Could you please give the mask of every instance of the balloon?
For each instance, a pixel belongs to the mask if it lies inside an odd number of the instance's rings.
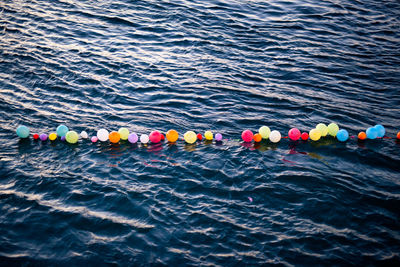
[[[400,131],[398,132],[396,137],[398,138],[396,139],[400,139]]]
[[[144,144],[147,144],[149,141],[149,136],[146,134],[142,134],[140,137],[140,142]]]
[[[33,139],[35,140],[39,139],[39,135],[36,133],[34,134],[33,135]]]
[[[213,133],[210,131],[206,131],[204,134],[204,135],[207,141],[208,140],[213,140]]]
[[[342,142],[346,141],[349,137],[349,135],[347,131],[343,129],[342,129],[338,131],[336,136],[338,140]]]
[[[109,135],[109,139],[111,143],[118,143],[120,140],[120,134],[118,132],[114,131],[112,131]]]
[[[197,135],[192,131],[187,131],[184,135],[184,140],[189,144],[194,144],[192,143],[196,142],[197,138]]]
[[[56,140],[57,136],[57,134],[55,133],[51,133],[49,136],[49,140],[53,141]]]
[[[17,128],[16,133],[20,138],[27,138],[29,136],[29,132],[30,132],[28,128],[28,127],[21,125]]]
[[[253,138],[253,133],[249,130],[245,130],[243,131],[241,136],[244,142],[251,142]]]
[[[92,143],[96,143],[98,140],[97,136],[92,136],[91,139]]]
[[[379,125],[375,125],[374,127],[377,131],[378,133],[377,137],[381,137],[380,138],[384,137],[385,133],[385,128],[381,125],[377,124]]]
[[[81,138],[86,139],[88,138],[88,133],[86,131],[82,131],[80,134]]]
[[[68,131],[65,136],[67,142],[71,144],[73,144],[77,143],[77,142],[79,138],[79,136],[77,132],[73,131]]]
[[[329,131],[327,126],[325,124],[321,123],[319,123],[316,127],[316,129],[320,131],[321,132],[321,136],[324,137],[328,134],[328,130]]]
[[[301,139],[304,141],[308,140],[309,136],[307,132],[303,132],[301,136]]]
[[[218,141],[222,141],[222,134],[218,133],[215,135],[215,140]]]
[[[179,136],[178,132],[175,130],[172,129],[170,130],[166,133],[166,137],[169,142],[173,143],[177,141]]]
[[[339,128],[337,124],[335,123],[330,123],[328,126],[328,132],[331,136],[335,137],[337,133],[339,130]]]
[[[201,133],[198,133],[197,136],[197,138],[200,142],[203,138],[202,136]]]
[[[259,133],[263,139],[268,139],[271,132],[269,127],[267,126],[263,126],[259,128]]]
[[[127,140],[129,136],[129,132],[130,133],[128,129],[126,128],[120,128],[118,131],[118,132],[120,135],[120,139],[123,140]]]
[[[101,129],[97,131],[97,135],[98,139],[99,140],[103,142],[107,141],[109,137],[109,132],[105,129]]]
[[[298,140],[301,136],[301,135],[300,131],[296,128],[293,128],[289,130],[288,135],[290,139],[294,141]]]
[[[281,135],[279,131],[275,130],[273,130],[269,135],[269,140],[274,143],[276,143],[280,141],[281,137]]]
[[[41,134],[39,137],[41,141],[46,141],[48,137],[46,134]]]
[[[368,137],[367,136],[365,132],[360,132],[358,135],[358,139],[363,140],[364,140]]]
[[[261,134],[257,133],[255,134],[254,134],[253,138],[255,142],[259,142],[263,139],[262,138]]]
[[[161,135],[161,141],[164,141],[165,139],[165,137],[162,133]]]
[[[66,141],[66,137],[65,136],[61,136],[60,140],[61,138],[61,141]]]
[[[372,127],[371,127],[366,130],[366,134],[368,139],[373,139],[377,138],[378,134],[378,133],[377,129],[376,129]]]
[[[138,140],[138,135],[135,133],[131,133],[128,137],[128,141],[133,144],[137,142]]]
[[[66,135],[66,134],[69,130],[67,126],[63,125],[59,125],[56,130],[56,134],[61,137]]]
[[[153,143],[159,143],[161,140],[161,136],[160,132],[156,131],[152,131],[149,136],[149,140]]]
[[[314,141],[318,141],[321,137],[321,133],[320,131],[316,129],[312,129],[311,131],[310,129],[309,135],[310,139]]]

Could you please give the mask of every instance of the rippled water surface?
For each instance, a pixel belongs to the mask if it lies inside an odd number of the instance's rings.
[[[33,265],[101,264],[138,265],[267,265],[400,264],[400,143],[393,138],[400,127],[400,3],[396,1],[149,1],[79,1],[75,0],[43,1],[2,1],[0,7],[0,265],[28,264]],[[166,143],[146,146],[123,143],[116,145],[93,143],[81,139],[78,145],[55,142],[20,141],[15,134],[16,125],[25,124],[34,132],[53,132],[60,122],[79,132],[86,129],[92,136],[100,128],[115,130],[123,126],[139,133],[176,128],[181,134],[188,130],[221,132],[224,137],[223,143],[171,144]],[[243,145],[239,140],[241,131],[247,128],[256,131],[262,124],[286,134],[293,126],[307,132],[318,123],[335,121],[353,135],[377,123],[384,125],[390,138],[359,143],[354,138],[345,144],[328,137],[318,142],[290,142],[285,138],[278,144]]]

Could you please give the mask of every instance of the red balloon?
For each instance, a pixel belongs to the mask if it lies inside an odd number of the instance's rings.
[[[203,137],[202,136],[200,133],[198,134],[197,135],[197,139],[201,141]]]
[[[161,135],[161,141],[164,141],[165,139],[165,137],[162,133]]]
[[[152,131],[154,132],[151,132],[149,136],[149,140],[153,143],[159,143],[161,140],[161,133],[157,131]]]
[[[36,132],[33,136],[34,140],[40,139],[39,138],[39,136]]]
[[[253,133],[249,130],[245,130],[243,131],[241,136],[244,142],[251,142],[253,138]]]
[[[301,139],[305,141],[306,140],[308,140],[309,136],[310,135],[306,132],[303,132],[301,135]]]
[[[291,140],[295,141],[299,139],[301,135],[300,131],[296,128],[293,128],[289,130],[288,135]]]

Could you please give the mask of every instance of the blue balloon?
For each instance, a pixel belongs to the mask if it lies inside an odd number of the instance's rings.
[[[27,138],[29,136],[29,132],[30,132],[28,128],[26,126],[20,125],[17,129],[16,131],[17,135],[21,138]]]
[[[377,137],[384,137],[385,133],[385,128],[381,125],[377,124],[379,125],[375,125],[374,128],[375,129],[376,129],[378,133]]]
[[[56,133],[58,134],[56,135],[61,137],[66,135],[66,134],[69,130],[67,126],[63,125],[59,125],[57,128]]]
[[[366,134],[368,139],[373,139],[377,138],[378,134],[377,128],[376,130],[374,127],[371,127],[366,130]]]
[[[347,131],[347,130],[342,129],[338,131],[336,136],[339,141],[343,142],[347,140],[348,140],[349,136],[348,132]]]

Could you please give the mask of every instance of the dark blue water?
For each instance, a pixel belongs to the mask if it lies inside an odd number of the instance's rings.
[[[377,123],[383,124],[390,138],[400,129],[400,3],[396,1],[137,1],[8,1],[2,0],[0,7],[0,265],[81,265],[85,264],[227,266],[272,264],[281,265],[378,265],[400,263],[400,144],[392,138],[359,143],[353,139],[344,144],[328,137],[316,143],[289,142],[286,138],[278,144],[243,145],[239,140],[241,131],[247,128],[256,131],[262,124],[285,134],[293,126],[307,132],[318,123],[336,122],[353,135]],[[85,140],[76,145],[61,143],[19,141],[15,134],[16,125],[25,124],[34,132],[53,132],[61,122],[79,132],[86,129],[91,136],[100,128],[115,130],[123,126],[139,133],[148,133],[153,129],[203,132],[209,129],[221,132],[225,138],[222,143],[186,145],[181,141],[174,145],[92,144]]]

